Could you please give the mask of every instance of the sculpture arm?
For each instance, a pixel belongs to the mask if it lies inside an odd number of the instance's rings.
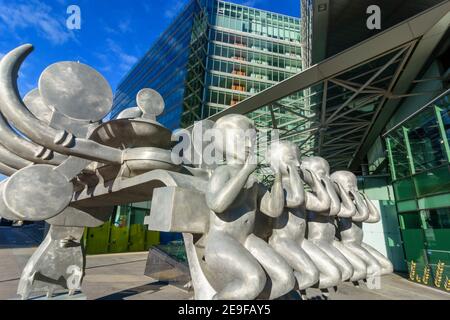
[[[225,166],[216,169],[212,176],[208,186],[208,190],[206,194],[206,199],[208,207],[213,211],[217,213],[222,213],[228,209],[233,203],[246,184],[248,178],[253,171],[251,171],[245,166],[240,170],[236,176],[230,178],[229,172]]]
[[[296,208],[304,204],[306,200],[306,194],[304,189],[304,185],[299,173],[296,168],[288,167],[289,175],[289,180],[291,191],[290,193],[287,193],[286,199],[286,203],[287,207],[292,208]]]
[[[357,213],[352,217],[352,220],[356,222],[362,222],[366,221],[369,217],[369,210],[363,198],[359,192],[360,191],[350,191],[354,198],[354,200],[356,205],[356,209]]]
[[[337,187],[338,188],[341,199],[342,200],[340,210],[337,216],[341,218],[348,218],[353,217],[356,213],[356,208],[348,192],[346,192],[340,183],[335,182]]]
[[[266,191],[264,195],[261,200],[260,207],[260,211],[269,216],[274,218],[278,217],[283,213],[284,207],[284,192],[282,184],[281,174],[277,173],[275,176],[275,180],[273,185],[271,191]]]
[[[364,222],[369,223],[376,223],[380,221],[381,220],[381,216],[379,211],[372,202],[367,196],[367,195],[363,193],[363,196],[367,205],[369,212],[369,216],[367,220]]]
[[[333,184],[333,183],[329,177],[323,177],[321,179],[330,198],[330,202],[329,213],[330,216],[335,216],[339,213],[341,205],[341,203],[338,195]]]
[[[322,213],[330,209],[331,199],[325,187],[315,173],[310,172],[313,181],[313,185],[311,186],[315,192],[315,195],[309,192],[306,193],[305,205],[307,210],[316,212],[317,213]]]

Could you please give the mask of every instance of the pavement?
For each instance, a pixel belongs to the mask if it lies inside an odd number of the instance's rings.
[[[164,282],[160,282],[144,275],[145,266],[148,253],[144,252],[130,253],[87,256],[86,274],[83,284],[83,291],[89,300],[188,300],[193,298],[192,292],[187,292]],[[400,275],[394,274],[381,277],[380,289],[368,289],[364,283],[358,287],[350,283],[344,283],[339,286],[338,290],[324,293],[316,289],[308,289],[305,296],[310,300],[445,300],[450,300],[450,294],[442,291],[411,282]],[[16,291],[21,271],[39,243],[39,237],[27,228],[20,228],[0,227],[0,300],[4,300],[17,298]]]

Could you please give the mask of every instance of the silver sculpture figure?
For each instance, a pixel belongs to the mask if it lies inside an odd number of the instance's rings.
[[[330,168],[328,162],[324,159],[320,157],[310,157],[302,160],[301,167],[317,174],[321,182],[315,186],[319,186],[313,191],[320,192],[327,192],[330,198],[330,204],[327,209],[322,210],[310,211],[308,217],[308,239],[328,255],[334,263],[339,269],[341,277],[341,281],[349,280],[353,274],[353,268],[350,263],[333,244],[335,237],[335,227],[334,220],[336,215],[340,212],[341,206],[339,198],[329,176],[330,172]],[[307,183],[312,183],[312,175],[306,174],[305,179]]]
[[[327,255],[311,241],[306,239],[307,211],[321,212],[327,210],[330,204],[330,198],[315,172],[305,169],[311,178],[311,187],[317,193],[305,192],[304,183],[299,173],[300,165],[298,148],[291,142],[273,142],[270,147],[270,152],[268,156],[273,167],[278,167],[282,175],[282,184],[286,194],[285,207],[281,216],[277,218],[273,226],[273,231],[269,241],[270,245],[287,261],[294,270],[299,291],[316,285],[320,288],[327,288],[337,285],[340,280],[340,274],[338,269]]]
[[[271,279],[269,299],[279,298],[294,289],[295,281],[290,267],[282,257],[278,254],[264,241],[254,234],[256,214],[258,209],[264,213],[273,216],[277,216],[281,214],[284,203],[284,196],[279,172],[275,172],[275,182],[271,191],[259,198],[259,191],[260,187],[252,174],[257,167],[253,143],[250,139],[246,139],[245,152],[248,158],[241,158],[237,148],[242,137],[238,134],[242,130],[254,130],[253,126],[249,119],[240,115],[229,115],[218,120],[214,128],[223,132],[223,141],[215,140],[216,151],[221,152],[227,157],[227,164],[215,169],[209,182],[206,197],[206,202],[211,211],[205,249],[206,266],[215,277],[220,279],[221,285],[214,299],[256,299],[264,289],[266,282],[265,270]]]
[[[346,280],[359,281],[367,276],[392,272],[392,264],[374,249],[363,243],[362,222],[373,223],[380,219],[379,212],[365,195],[361,196],[357,190],[355,177],[348,173],[337,172],[330,177],[328,163],[320,157],[303,158],[300,163],[298,149],[290,142],[274,142],[265,160],[271,165],[275,179],[270,191],[257,181],[254,172],[257,167],[254,135],[242,137],[241,130],[255,131],[253,123],[243,115],[227,115],[215,122],[205,121],[194,126],[193,135],[203,135],[197,129],[203,127],[221,132],[221,138],[214,140],[215,151],[225,156],[224,164],[179,164],[173,160],[174,134],[155,120],[164,110],[164,100],[155,90],[143,89],[136,94],[136,107],[125,110],[115,119],[103,122],[112,105],[112,91],[105,79],[89,66],[73,62],[62,62],[51,65],[41,75],[38,86],[22,99],[18,93],[16,81],[21,64],[33,49],[32,45],[22,45],[4,56],[0,62],[0,173],[10,177],[0,183],[0,216],[15,221],[45,221],[50,224],[49,233],[23,269],[17,293],[24,299],[45,294],[49,298],[62,291],[72,296],[81,289],[85,271],[85,255],[81,239],[85,227],[97,227],[109,220],[115,206],[152,200],[151,214],[145,219],[151,231],[182,232],[196,299],[277,299],[295,290],[303,290],[310,287],[329,288]],[[193,152],[202,157],[202,151],[193,146]],[[304,190],[307,184],[312,191]]]
[[[353,268],[353,274],[349,281],[356,283],[367,278],[367,267],[363,260],[346,247],[342,242],[340,233],[339,224],[340,219],[351,219],[356,213],[356,207],[353,201],[349,192],[346,192],[340,182],[333,179],[335,175],[333,173],[331,176],[332,181],[335,183],[336,190],[341,200],[341,208],[334,221],[336,230],[335,239],[333,242],[333,246],[337,248],[347,259],[351,264]]]
[[[356,205],[357,213],[351,217],[342,217],[338,218],[338,230],[342,246],[348,257],[356,256],[358,259],[362,259],[366,265],[366,272],[368,277],[374,277],[383,274],[388,274],[393,272],[393,266],[391,262],[380,253],[368,245],[363,243],[363,236],[362,223],[377,223],[380,219],[380,214],[377,209],[365,194],[361,194],[358,190],[356,177],[353,173],[346,171],[339,171],[331,174],[331,179],[336,182],[342,187],[341,194],[350,195],[353,199]]]

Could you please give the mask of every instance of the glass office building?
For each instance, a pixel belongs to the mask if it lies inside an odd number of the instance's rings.
[[[209,0],[191,0],[169,26],[160,36],[149,50],[135,65],[119,84],[115,95],[112,118],[126,108],[136,106],[135,96],[141,88],[151,88],[157,90],[165,100],[165,112],[157,119],[171,130],[187,126],[223,110],[284,80],[301,71],[300,22],[298,18],[264,11],[223,1]],[[150,246],[179,239],[179,235],[149,232],[143,224],[144,215],[149,214],[149,203],[144,203],[118,207],[110,222],[101,227],[88,229],[85,235],[85,241],[87,252],[92,254],[147,250]],[[270,116],[269,112],[254,114],[254,121],[263,124]]]
[[[118,87],[114,100],[113,117],[125,108],[134,107],[136,93],[141,89],[146,87],[155,89],[162,94],[166,104],[166,110],[158,120],[172,130],[190,125],[236,104],[301,71],[300,22],[298,18],[264,11],[223,1],[209,0],[191,0],[179,15],[142,58],[125,77]]]

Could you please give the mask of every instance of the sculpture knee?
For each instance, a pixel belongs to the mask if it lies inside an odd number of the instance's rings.
[[[282,265],[278,266],[276,272],[272,272],[271,277],[272,284],[271,293],[269,299],[274,299],[282,296],[288,293],[294,289],[296,282],[296,278],[295,278],[293,269],[287,265]]]
[[[319,288],[324,289],[336,286],[341,282],[342,276],[341,272],[337,267],[330,265],[329,267],[328,265],[326,272],[321,272],[320,277]]]
[[[392,263],[387,258],[386,261],[383,261],[382,269],[381,271],[382,275],[385,275],[390,274],[394,272],[394,268]]]
[[[382,268],[380,264],[378,263],[373,262],[369,264],[367,268],[367,277],[371,277],[380,276],[382,273]]]
[[[253,300],[257,298],[264,289],[267,279],[265,272],[261,268],[249,269],[245,274],[242,274],[226,284],[226,286],[215,295],[211,300]],[[224,273],[229,274],[231,270],[225,268],[220,271]]]
[[[247,300],[254,300],[264,289],[267,281],[267,277],[265,272],[260,268],[255,270],[250,274],[245,277],[242,282],[242,287],[244,290],[242,295],[242,299]]]
[[[367,273],[366,269],[367,269],[365,265],[363,266],[359,266],[354,268],[354,271],[352,276],[350,280],[354,282],[355,281],[357,281],[362,280],[367,278]]]
[[[320,278],[320,274],[316,267],[312,268],[308,268],[308,269],[301,272],[295,272],[297,279],[299,290],[303,290],[311,287],[318,283]]]
[[[346,281],[350,279],[353,275],[354,273],[354,269],[352,265],[347,261],[341,263],[341,277],[342,281]]]

